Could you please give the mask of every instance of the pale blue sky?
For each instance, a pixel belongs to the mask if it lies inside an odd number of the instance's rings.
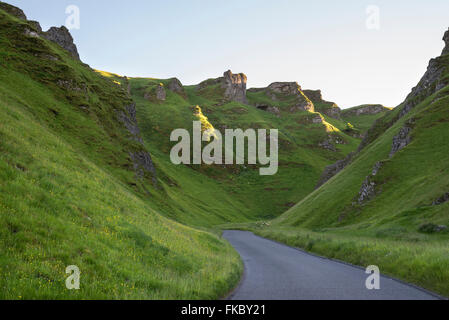
[[[221,76],[224,71],[243,72],[248,76],[249,87],[261,87],[275,81],[296,81],[305,89],[321,89],[325,99],[337,102],[343,108],[365,103],[380,103],[393,107],[401,102],[425,72],[429,59],[439,55],[443,47],[442,36],[449,26],[449,0],[395,0],[373,1],[357,0],[328,1],[278,0],[274,1],[254,0],[128,0],[5,0],[22,8],[30,19],[39,20],[45,30],[54,25],[64,25],[67,16],[64,9],[73,3],[80,8],[81,28],[72,32],[83,61],[95,68],[129,76],[164,78],[176,76],[185,84],[195,84],[205,79]],[[371,4],[380,8],[380,30],[368,30],[366,9]]]

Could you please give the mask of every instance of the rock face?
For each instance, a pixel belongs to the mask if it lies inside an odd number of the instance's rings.
[[[427,97],[433,94],[446,86],[449,82],[447,78],[442,77],[443,73],[445,69],[445,64],[440,62],[442,57],[438,57],[438,58],[430,60],[428,67],[426,72],[416,87],[414,87],[409,95],[407,96],[406,101],[399,115],[399,119],[400,118],[407,114],[407,113],[421,102],[423,101],[423,97]],[[449,54],[449,30],[447,30],[444,35],[443,40],[445,43],[445,47],[443,50],[442,55]]]
[[[364,105],[346,110],[343,111],[346,116],[353,116],[368,115],[372,115],[391,110],[380,104],[375,104],[373,105]]]
[[[136,108],[135,103],[134,103],[127,106],[125,107],[125,111],[121,111],[119,112],[117,118],[118,116],[119,121],[123,123],[128,131],[132,136],[134,140],[140,143],[144,143],[141,137],[139,128],[137,123],[136,112]]]
[[[29,25],[33,27],[36,30],[31,30],[27,29],[25,33],[28,36],[37,38],[41,34],[47,39],[57,44],[69,52],[76,60],[80,61],[80,59],[77,48],[69,31],[65,26],[59,28],[55,27],[50,28],[47,32],[43,32],[39,22],[35,21],[28,21],[26,16],[22,10],[16,7],[0,1],[0,9],[2,9],[8,13],[22,20],[27,21]]]
[[[144,177],[146,172],[150,173],[152,176],[154,181],[155,174],[155,170],[151,157],[149,153],[143,150],[142,151],[130,152],[130,157],[133,163],[134,170],[137,176],[137,177],[142,178]]]
[[[200,91],[212,86],[219,85],[223,91],[223,99],[222,103],[225,103],[229,101],[235,101],[240,103],[249,104],[246,96],[247,78],[245,74],[241,73],[237,74],[234,74],[229,70],[224,73],[224,76],[219,78],[213,79],[209,79],[202,82],[196,86],[196,90]]]
[[[355,153],[350,153],[346,158],[338,161],[334,164],[327,166],[321,176],[316,188],[317,189],[320,187],[343,169],[352,162],[352,158],[354,157]]]
[[[27,23],[35,29],[36,30],[31,30],[27,29],[25,33],[29,36],[34,37],[39,37],[39,33],[41,33],[42,29],[38,21],[28,21],[26,16],[24,12],[21,9],[6,3],[2,2],[0,2],[0,8],[9,14],[14,16],[17,18],[29,22]]]
[[[316,103],[321,102],[325,102],[323,99],[321,90],[303,90],[303,92],[312,102]]]
[[[185,93],[184,90],[183,86],[179,79],[175,78],[172,78],[169,83],[167,87],[170,91],[183,95]]]
[[[265,90],[268,96],[274,101],[278,101],[278,95],[293,96],[296,98],[295,104],[290,107],[290,112],[303,111],[315,112],[314,106],[311,100],[302,92],[301,88],[297,82],[274,82],[268,86]]]
[[[166,92],[164,86],[161,84],[159,84],[156,89],[156,98],[161,101],[165,101],[166,99]]]
[[[407,146],[411,141],[410,133],[412,130],[410,127],[406,126],[402,128],[401,128],[399,132],[393,139],[392,149],[389,156],[392,157],[399,151]]]
[[[224,73],[223,81],[222,82],[222,86],[225,90],[224,96],[227,100],[234,101],[246,104],[248,104],[247,97],[246,98],[247,76],[242,73],[238,74],[234,74],[229,70]]]
[[[449,28],[444,35],[443,40],[445,43],[445,48],[443,50],[442,55],[447,54],[449,54]]]
[[[334,104],[335,105],[331,107],[323,110],[322,112],[330,117],[337,119],[341,119],[341,110],[338,106]]]
[[[59,28],[55,27],[50,28],[47,32],[44,33],[44,37],[53,42],[57,44],[69,52],[76,60],[80,61],[80,59],[77,48],[69,31],[65,26]]]
[[[132,136],[133,140],[137,141],[142,147],[142,150],[137,150],[130,153],[130,157],[133,163],[134,170],[138,178],[142,179],[145,175],[145,173],[149,173],[152,177],[153,183],[155,186],[157,182],[155,168],[150,155],[144,148],[143,142],[138,125],[136,117],[136,107],[135,103],[133,103],[127,106],[126,106],[124,111],[118,112],[117,117],[120,122],[122,122],[128,131]]]
[[[35,21],[28,21],[28,22],[38,33],[42,33],[42,29],[39,22]]]
[[[14,16],[22,20],[27,20],[27,18],[23,11],[20,9],[16,7],[6,3],[2,2],[0,2],[0,9],[1,9]]]
[[[358,197],[358,204],[361,205],[367,201],[371,200],[376,194],[376,184],[373,180],[372,178],[377,175],[383,164],[382,162],[377,162],[373,168],[372,173],[368,176],[367,176],[365,180],[362,184]]]
[[[319,112],[333,118],[337,119],[341,119],[341,110],[338,106],[338,105],[333,102],[326,101],[323,99],[321,90],[303,90],[303,92],[312,102],[315,106],[315,111]]]
[[[440,205],[448,201],[449,201],[449,192],[447,193],[446,193],[442,196],[434,201],[432,204],[433,205]]]
[[[276,82],[271,84],[270,84],[267,89],[269,91],[275,93],[287,95],[297,95],[301,89],[301,88],[298,83],[294,82]]]

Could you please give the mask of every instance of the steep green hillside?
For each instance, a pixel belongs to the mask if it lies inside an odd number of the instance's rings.
[[[449,295],[449,228],[449,166],[449,124],[449,57],[449,30],[445,37],[446,48],[441,57],[431,60],[428,70],[421,81],[402,104],[376,121],[375,125],[369,129],[359,152],[343,170],[272,223],[270,227],[260,230],[261,234],[268,236],[327,255],[363,265],[377,264],[384,272],[392,274],[445,294]]]
[[[151,158],[142,144],[133,116],[133,101],[119,85],[94,72],[56,44],[47,40],[36,23],[26,21],[17,9],[0,2],[0,249],[0,299],[72,299],[113,299],[118,298],[135,299],[216,298],[225,294],[237,281],[241,268],[238,256],[230,246],[213,234],[187,227],[161,216],[153,200],[160,192],[151,163]],[[81,290],[70,291],[65,288],[66,268],[70,265],[77,265],[81,272]]]
[[[216,228],[225,223],[248,223],[277,217],[313,192],[324,168],[356,150],[362,138],[349,130],[336,105],[314,100],[314,93],[309,97],[297,83],[274,83],[266,88],[246,90],[246,75],[227,72],[220,78],[207,80],[197,85],[184,86],[176,79],[128,78],[106,72],[96,71],[81,62],[70,33],[64,26],[43,32],[37,22],[28,21],[21,10],[0,2],[0,284],[0,299],[109,299],[183,299],[216,298],[224,295],[238,280],[242,267],[237,253],[217,235]],[[175,142],[170,142],[170,133],[176,128],[187,128],[191,133],[193,120],[201,120],[203,125],[217,129],[279,129],[279,170],[275,176],[260,176],[258,165],[174,165],[168,157]],[[65,288],[65,267],[75,265],[81,269],[81,291],[70,291]]]

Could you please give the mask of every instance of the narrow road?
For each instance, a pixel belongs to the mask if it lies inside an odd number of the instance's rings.
[[[380,277],[380,290],[368,290],[365,285],[366,280],[369,275],[359,268],[335,261],[315,256],[294,248],[269,240],[259,237],[249,232],[239,231],[226,231],[222,234],[240,254],[245,266],[245,274],[239,287],[231,294],[230,299],[237,300],[368,300],[422,300],[437,299],[436,296],[419,289],[385,277]]]

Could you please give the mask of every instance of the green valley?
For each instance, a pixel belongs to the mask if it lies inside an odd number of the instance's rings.
[[[431,60],[427,73],[400,106],[390,108],[375,103],[344,109],[324,99],[321,91],[303,89],[297,82],[274,82],[264,88],[247,88],[247,76],[226,71],[222,76],[193,85],[184,85],[176,78],[131,77],[94,69],[81,61],[71,35],[65,27],[43,31],[38,22],[28,20],[19,8],[0,2],[0,285],[0,299],[217,299],[225,297],[240,281],[244,268],[240,256],[222,236],[223,230],[244,230],[325,256],[364,266],[377,264],[383,272],[449,297],[449,141],[449,30],[445,36],[446,47],[441,56]],[[169,139],[173,130],[181,128],[192,132],[192,121],[200,121],[203,128],[223,132],[227,129],[278,129],[279,167],[276,175],[259,175],[260,164],[206,165],[174,165],[169,155],[175,143]],[[82,290],[66,290],[66,266],[77,265],[82,273]]]

